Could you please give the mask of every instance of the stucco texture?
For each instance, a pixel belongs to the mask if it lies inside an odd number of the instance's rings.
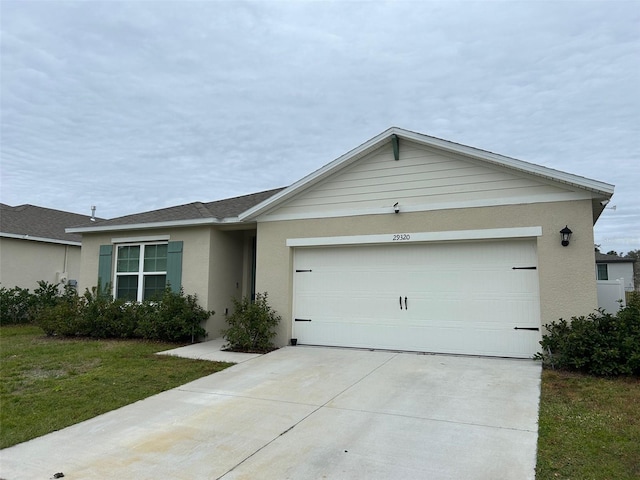
[[[243,231],[224,231],[208,227],[178,228],[154,231],[121,231],[102,234],[84,234],[83,238],[80,289],[91,288],[97,284],[99,249],[100,245],[111,244],[114,239],[133,239],[131,243],[136,243],[136,238],[158,235],[168,236],[170,241],[183,241],[182,286],[185,294],[196,294],[201,305],[208,310],[216,312],[207,322],[205,327],[210,338],[220,337],[220,331],[225,325],[225,310],[232,311],[232,297],[238,298],[247,292],[244,268],[244,254],[247,242]]]
[[[67,280],[77,280],[80,273],[81,248],[78,246],[57,244],[37,241],[4,238],[0,238],[0,285],[7,288],[20,287],[32,290],[38,287],[37,282],[41,280],[55,284],[59,281],[58,273],[67,273]]]
[[[283,320],[278,332],[277,344],[286,345],[291,336],[293,285],[293,249],[286,246],[286,239],[315,237],[427,232],[542,226],[542,234],[537,240],[538,266],[542,325],[561,318],[588,314],[598,307],[594,267],[594,250],[592,205],[590,200],[570,201],[429,211],[423,212],[302,220],[259,222],[258,226],[256,291],[268,292],[271,306],[282,315]],[[566,247],[561,246],[559,231],[568,224],[573,233],[570,245]]]

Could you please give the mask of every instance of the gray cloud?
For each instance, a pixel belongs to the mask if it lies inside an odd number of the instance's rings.
[[[290,184],[389,127],[394,125],[615,184],[617,210],[606,210],[596,227],[596,242],[618,250],[640,249],[640,203],[635,188],[639,182],[640,40],[637,29],[640,14],[634,2],[126,2],[60,2],[4,1],[1,28],[2,201],[11,204],[29,203],[85,213],[96,203],[100,215],[110,217],[198,200],[207,201]]]

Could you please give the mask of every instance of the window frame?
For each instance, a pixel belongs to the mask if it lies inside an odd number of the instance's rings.
[[[165,280],[163,285],[166,289],[168,273],[168,265],[165,265],[165,271],[144,271],[145,251],[147,247],[162,245],[167,246],[167,254],[166,261],[168,264],[168,241],[154,241],[152,242],[126,242],[114,244],[115,250],[114,260],[113,289],[113,297],[118,300],[118,277],[137,277],[136,301],[141,303],[144,299],[145,287],[145,277],[164,275]],[[138,271],[124,272],[118,272],[118,263],[121,247],[139,247]],[[124,299],[128,301],[135,301],[131,299]]]
[[[608,264],[604,263],[600,263],[596,264],[596,270],[597,280],[602,281],[608,281]]]

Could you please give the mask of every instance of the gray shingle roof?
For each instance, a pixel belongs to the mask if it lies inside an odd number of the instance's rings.
[[[615,255],[609,255],[598,252],[595,252],[596,263],[633,263],[636,261],[632,258],[628,258],[622,257]]]
[[[141,224],[188,220],[209,219],[213,218],[220,219],[234,217],[281,191],[283,187],[271,190],[220,200],[206,203],[196,202],[145,212],[138,213],[106,220],[100,220],[93,222],[87,221],[74,225],[66,225],[70,227],[102,227]]]
[[[16,206],[12,206],[0,203],[0,233],[18,235],[73,242],[81,242],[82,236],[78,234],[65,234],[65,228],[79,223],[86,223],[90,220],[90,216],[72,213],[28,204]]]

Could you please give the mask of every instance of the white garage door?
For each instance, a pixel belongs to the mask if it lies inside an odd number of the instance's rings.
[[[510,240],[506,241],[490,241],[309,248],[296,248],[294,260],[294,301],[293,336],[300,344],[323,345],[528,358],[538,351],[540,336],[540,314],[536,248],[533,240]]]

